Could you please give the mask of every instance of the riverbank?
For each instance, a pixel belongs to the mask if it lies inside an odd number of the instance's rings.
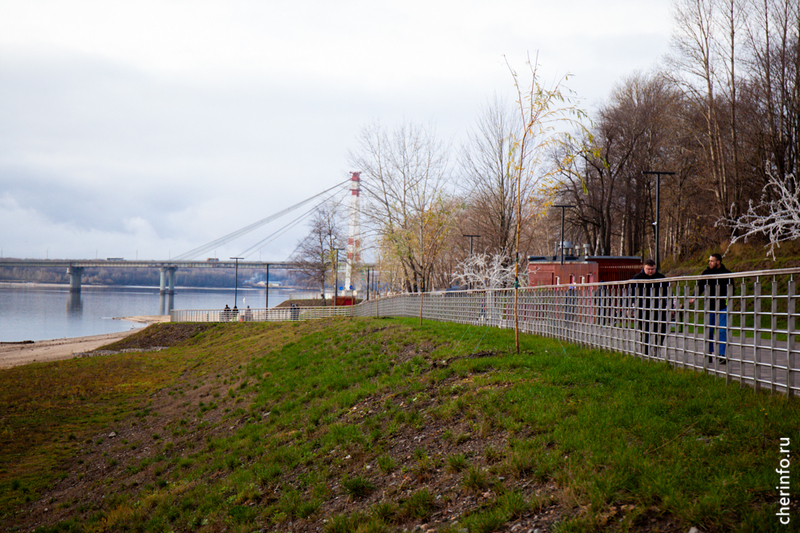
[[[9,368],[34,362],[44,362],[74,358],[78,354],[92,351],[117,341],[137,331],[142,327],[153,323],[169,321],[169,315],[137,316],[115,318],[139,324],[127,331],[96,335],[71,338],[64,338],[31,342],[0,343],[0,369]]]

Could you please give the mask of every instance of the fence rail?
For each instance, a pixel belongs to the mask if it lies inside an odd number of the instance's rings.
[[[704,371],[741,384],[794,396],[800,392],[800,333],[797,315],[796,277],[800,274],[800,268],[727,274],[720,276],[691,276],[651,281],[592,283],[522,288],[516,290],[517,310],[520,331],[577,343],[584,346],[621,352],[647,359],[667,361],[676,366]],[[281,308],[251,310],[250,315],[224,316],[217,310],[172,311],[172,321],[207,321],[250,320],[265,321],[302,320],[335,316],[379,316],[414,317],[486,327],[514,328],[515,289],[444,292],[402,295],[371,300],[352,307]]]

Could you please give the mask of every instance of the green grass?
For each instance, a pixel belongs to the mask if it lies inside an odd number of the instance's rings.
[[[374,484],[368,479],[361,476],[352,477],[346,476],[341,482],[342,487],[346,493],[355,499],[366,497],[375,490]]]
[[[458,454],[450,455],[447,459],[447,464],[448,468],[455,472],[460,472],[466,469],[469,463],[464,453],[460,453]]]
[[[704,531],[781,531],[775,520],[780,438],[800,442],[800,410],[796,401],[723,384],[723,380],[617,354],[585,349],[522,334],[522,353],[514,354],[512,331],[410,320],[338,319],[294,324],[227,324],[216,326],[168,350],[28,365],[0,373],[0,523],[19,530],[58,531],[283,531],[299,520],[326,531],[397,531],[430,522],[451,506],[462,511],[439,526],[442,530],[497,531],[550,509],[558,531],[631,531],[654,520],[681,531],[695,526]],[[470,357],[479,343],[482,357]]]

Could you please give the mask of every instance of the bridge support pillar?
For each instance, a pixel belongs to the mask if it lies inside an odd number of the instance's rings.
[[[159,315],[169,315],[174,308],[174,293],[167,294],[161,293],[159,299]]]
[[[70,293],[77,293],[81,292],[81,286],[82,274],[84,270],[84,267],[70,266],[67,269],[67,274],[69,275],[70,283]]]
[[[174,294],[175,278],[175,272],[177,271],[177,267],[171,266],[173,267],[160,267],[160,294]]]

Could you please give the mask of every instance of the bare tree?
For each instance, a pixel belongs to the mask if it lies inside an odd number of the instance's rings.
[[[764,168],[759,163],[766,160],[769,164],[762,183],[768,183],[773,175],[780,180],[791,174],[797,175],[798,159],[800,155],[800,70],[800,4],[795,0],[753,0],[752,14],[748,19],[748,40],[750,55],[749,71],[751,76],[750,94],[757,108],[753,122],[759,125],[760,129],[755,131],[751,142],[757,146],[757,159],[753,166],[758,169]]]
[[[737,210],[743,207],[744,184],[741,178],[742,164],[741,160],[742,154],[740,123],[740,86],[742,82],[737,74],[741,63],[743,34],[748,11],[747,0],[716,0],[720,15],[718,20],[720,37],[717,44],[722,73],[720,87],[723,101],[720,105],[726,105],[727,109],[725,114],[727,138],[723,145],[728,166],[727,174],[730,185],[728,204]]]
[[[484,109],[462,150],[461,165],[461,181],[467,201],[466,209],[469,214],[466,220],[465,233],[480,236],[481,250],[506,256],[509,265],[515,248],[517,225],[516,202],[518,182],[513,172],[513,153],[515,139],[519,137],[521,128],[518,116],[503,101],[496,99]],[[532,175],[526,175],[522,185],[522,196],[528,198],[533,192]],[[530,218],[529,205],[526,201],[523,207],[523,218]]]
[[[447,191],[449,178],[447,150],[436,137],[433,129],[409,123],[402,124],[390,134],[380,124],[374,123],[362,130],[357,151],[350,153],[350,164],[362,170],[362,188],[366,205],[363,211],[367,224],[378,238],[380,252],[391,255],[391,263],[398,266],[404,290],[409,292],[424,291],[444,238],[451,229],[455,209]]]
[[[567,226],[573,230],[579,228],[596,252],[638,254],[653,250],[654,184],[641,175],[644,170],[669,170],[677,173],[661,183],[660,247],[676,257],[727,238],[726,232],[713,230],[716,220],[752,220],[753,213],[765,217],[769,207],[782,200],[781,190],[793,191],[800,154],[800,5],[796,0],[676,0],[673,51],[664,72],[654,76],[635,75],[615,89],[608,102],[594,118],[591,140],[596,153],[577,142],[571,152],[581,154],[563,173],[559,199],[579,208],[568,211]],[[753,228],[739,224],[740,239]]]
[[[703,116],[703,128],[695,131],[698,144],[708,162],[709,185],[716,198],[716,210],[719,215],[727,212],[732,198],[728,164],[725,157],[724,136],[719,101],[720,85],[725,82],[725,76],[719,73],[725,70],[724,56],[720,54],[720,42],[717,35],[720,24],[724,24],[724,13],[719,8],[717,0],[676,0],[675,29],[672,42],[675,53],[668,58],[672,79],[683,91],[686,98]]]
[[[298,278],[320,288],[323,304],[326,305],[325,290],[326,282],[333,263],[337,248],[340,248],[344,240],[338,204],[329,203],[321,206],[317,209],[309,225],[309,234],[300,241],[292,260],[298,263]]]
[[[591,143],[585,139],[579,147],[571,149],[580,155],[573,162],[574,167],[563,174],[559,195],[565,202],[577,207],[570,211],[568,219],[572,226],[580,228],[595,253],[638,253],[653,246],[654,232],[650,231],[654,210],[654,183],[643,176],[642,171],[676,167],[680,126],[681,96],[662,75],[644,75],[637,73],[628,78],[612,92],[609,102],[601,108],[592,133]],[[676,187],[674,183],[665,184],[663,193]]]

